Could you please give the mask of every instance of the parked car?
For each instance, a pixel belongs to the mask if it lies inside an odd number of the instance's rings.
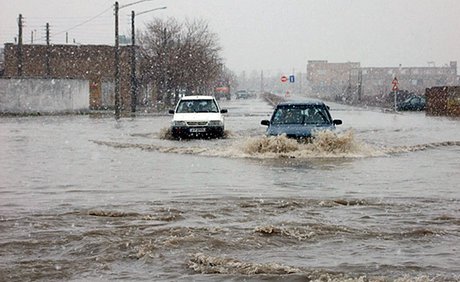
[[[412,96],[397,105],[398,110],[403,111],[420,111],[425,110],[426,103],[426,99],[424,97],[420,96]]]
[[[171,133],[174,138],[203,137],[223,137],[224,133],[224,118],[223,114],[228,112],[226,109],[221,109],[215,98],[211,96],[185,96],[180,99],[174,110],[169,110],[169,113],[174,115],[171,122]]]
[[[260,124],[268,126],[266,133],[267,135],[274,136],[285,134],[287,137],[292,138],[301,139],[313,137],[315,132],[325,130],[334,130],[336,125],[342,124],[342,121],[337,119],[333,120],[329,111],[329,107],[319,100],[305,100],[307,101],[286,102],[282,102],[277,105],[272,115],[270,120],[262,120]]]
[[[239,90],[235,93],[236,99],[245,99],[249,98],[250,95],[248,91],[246,90]]]

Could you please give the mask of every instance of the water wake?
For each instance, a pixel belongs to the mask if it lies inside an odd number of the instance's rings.
[[[189,154],[218,157],[241,158],[271,159],[282,158],[296,158],[300,159],[319,158],[356,158],[377,157],[395,154],[421,151],[441,147],[460,146],[460,141],[447,141],[407,146],[381,147],[374,146],[358,141],[355,137],[354,132],[352,130],[341,133],[328,131],[318,132],[314,138],[308,142],[298,142],[283,135],[279,136],[267,136],[251,137],[242,141],[236,141],[229,146],[221,147],[199,147],[185,146],[169,147],[152,144],[144,144],[124,143],[108,141],[92,141],[97,144],[117,148],[136,148],[148,151],[156,151],[164,153]],[[169,129],[163,129],[159,134],[161,139],[172,139]],[[227,133],[227,138],[231,133]]]
[[[207,274],[242,274],[246,275],[263,274],[288,274],[301,272],[300,269],[295,268],[274,263],[264,264],[259,264],[244,262],[230,258],[224,258],[208,256],[202,253],[196,253],[191,258],[189,262],[189,268],[190,268],[197,272]]]
[[[176,138],[174,138],[170,128],[169,127],[165,127],[161,129],[158,135],[159,140],[160,139],[167,140],[176,140]],[[232,132],[228,130],[224,130],[224,134],[222,137],[222,139],[227,139],[233,137],[233,133]]]
[[[376,276],[372,276],[364,274],[360,274],[352,275],[339,272],[330,271],[325,269],[311,269],[291,267],[276,263],[260,263],[246,262],[231,258],[209,256],[202,253],[196,253],[191,255],[188,263],[188,267],[198,273],[205,274],[243,275],[254,278],[257,274],[263,277],[271,276],[282,277],[285,279],[296,281],[305,281],[320,282],[324,281],[335,282],[341,282],[345,281],[352,282],[362,282],[366,281],[373,282],[380,282],[389,281],[387,277]],[[414,281],[419,282],[427,282],[435,280],[427,276],[411,276],[407,275],[400,277],[393,277],[391,281],[404,282]]]

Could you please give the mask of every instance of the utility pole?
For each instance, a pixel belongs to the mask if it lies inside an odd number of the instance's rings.
[[[132,32],[131,39],[132,43],[131,50],[131,111],[132,113],[136,112],[137,94],[136,67],[136,60],[135,39],[135,12],[131,10],[131,24]]]
[[[358,101],[361,102],[362,96],[362,70],[363,69],[359,68],[358,75]]]
[[[302,73],[303,72],[299,71],[297,76],[299,77],[297,78],[299,87],[298,86],[299,90],[299,94],[302,95],[303,93],[303,80]]]
[[[141,0],[128,4],[122,5],[120,8],[118,1],[115,4],[114,10],[115,18],[115,118],[119,119],[123,103],[122,98],[120,94],[120,61],[119,38],[119,9],[120,9],[143,2],[153,0]],[[132,69],[131,86],[132,93],[131,102],[131,107],[133,112],[135,112],[135,108],[137,101],[136,93],[137,91],[137,82],[135,72],[135,61],[136,57],[135,50],[135,40],[134,17],[134,11],[132,11],[132,58],[131,65]],[[151,10],[140,13],[137,15],[160,9],[164,9],[167,7],[162,7],[155,9]]]
[[[45,57],[46,61],[46,76],[49,77],[50,77],[51,73],[50,66],[50,38],[49,27],[49,23],[46,23],[46,53]]]
[[[119,6],[118,2],[115,2],[115,75],[114,73],[115,79],[115,118],[118,119],[120,118],[120,68],[119,64],[120,64],[119,46],[119,42],[118,25],[119,27],[118,18]]]
[[[23,24],[22,19],[23,21],[22,14],[19,14],[18,25],[19,30],[18,35],[17,57],[17,74],[18,76],[22,76],[23,70],[23,56],[22,47],[23,43],[22,38],[22,30]]]
[[[264,93],[264,77],[263,70],[261,70],[261,88],[260,92],[262,96]]]

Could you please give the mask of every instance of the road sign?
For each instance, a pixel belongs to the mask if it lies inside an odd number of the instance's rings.
[[[398,80],[395,76],[392,82],[393,88],[392,86],[392,91],[397,91],[399,90],[399,86],[398,88],[399,84]]]
[[[284,82],[282,83],[287,82],[288,78],[284,75],[282,76],[281,77],[281,82]]]
[[[399,89],[398,84],[399,86],[399,83],[396,77],[395,76],[392,82],[393,85],[392,90],[394,94],[394,109],[396,113],[397,110],[397,93]]]
[[[295,76],[294,75],[290,75],[289,77],[289,81],[290,83],[294,83],[295,81]]]

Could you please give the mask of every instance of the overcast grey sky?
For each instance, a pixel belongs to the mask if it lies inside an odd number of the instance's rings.
[[[163,18],[174,17],[180,20],[199,18],[208,22],[212,31],[218,34],[227,65],[236,72],[257,70],[278,71],[305,70],[307,60],[327,60],[331,62],[358,61],[364,66],[427,66],[427,62],[434,61],[439,66],[460,60],[460,0],[236,0],[152,0],[120,10],[120,32],[130,34],[130,12],[133,8],[137,12],[163,6],[169,8],[138,16],[135,27],[142,29],[145,23],[155,17]],[[35,40],[44,43],[45,23],[49,22],[51,26],[52,43],[65,43],[65,31],[69,30],[69,38],[83,44],[114,44],[113,0],[0,0],[0,43],[13,42],[18,33],[17,20],[19,12],[24,16],[24,43],[30,43],[31,33],[36,30]],[[71,28],[99,14],[96,19],[75,29]],[[119,0],[120,5],[139,1]]]

